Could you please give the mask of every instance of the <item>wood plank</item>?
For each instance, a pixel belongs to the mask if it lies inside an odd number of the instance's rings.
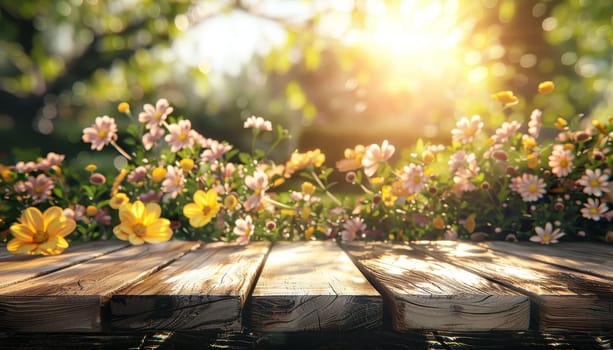
[[[264,259],[270,248],[270,243],[262,242],[255,242],[248,245],[210,244],[187,254],[171,264],[138,283],[118,292],[111,298],[110,305],[111,328],[115,330],[140,330],[167,329],[188,331],[211,329],[237,330],[241,328],[242,310],[249,293],[255,284],[256,277],[262,267]]]
[[[116,241],[93,241],[95,242],[79,243],[69,246],[62,254],[49,256],[17,255],[9,254],[0,258],[0,270],[2,273],[0,280],[0,288],[23,281],[74,265],[94,258],[127,246],[126,242]]]
[[[485,279],[475,274],[445,262],[437,260],[419,251],[407,246],[384,244],[370,244],[350,243],[343,246],[367,278],[383,295],[391,313],[391,324],[394,330],[403,331],[414,329],[427,329],[455,331],[524,330],[529,328],[530,306],[528,297]]]
[[[542,330],[585,331],[609,331],[613,329],[613,283],[609,280],[535,261],[495,251],[473,244],[440,241],[427,243],[414,242],[414,247],[487,278],[498,282],[530,296],[534,309],[532,316],[533,326]]]
[[[102,329],[101,306],[110,298],[111,294],[146,277],[163,266],[185,254],[189,250],[199,246],[199,242],[188,242],[178,240],[152,245],[132,246],[28,281],[0,288],[0,329],[15,331],[98,331]]]
[[[382,298],[363,276],[345,253],[333,242],[321,242],[279,243],[273,246],[252,295],[248,312],[249,325],[255,330],[276,332],[289,331],[335,331],[357,329],[370,329],[379,327],[382,323]]]
[[[586,273],[613,280],[613,253],[610,257],[590,249],[591,245],[584,245],[582,250],[580,245],[584,243],[573,244],[565,249],[566,243],[562,243],[555,245],[541,245],[528,242],[515,243],[498,241],[482,242],[485,247],[495,250],[548,263]]]

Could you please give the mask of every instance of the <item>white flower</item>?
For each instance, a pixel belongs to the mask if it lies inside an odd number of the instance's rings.
[[[403,168],[403,172],[400,175],[400,180],[402,181],[403,187],[408,190],[411,194],[418,193],[424,188],[425,184],[424,170],[422,166],[411,163]]]
[[[582,204],[585,206],[581,210],[582,216],[587,219],[590,219],[598,222],[605,212],[607,212],[608,208],[604,201],[602,204],[598,199],[588,198],[586,203]]]
[[[558,239],[566,234],[559,229],[560,228],[553,230],[553,225],[549,222],[547,222],[544,229],[538,226],[534,228],[537,235],[530,237],[530,241],[539,243],[543,244],[558,243]]]
[[[534,109],[530,117],[530,120],[528,124],[528,134],[533,137],[536,138],[539,136],[542,124],[542,113],[539,109]]]
[[[271,122],[266,120],[261,117],[251,116],[244,123],[244,128],[250,128],[257,129],[265,131],[270,131],[272,130],[272,126]]]
[[[594,171],[590,169],[586,169],[585,174],[576,182],[580,185],[584,186],[583,191],[584,193],[595,196],[600,197],[602,196],[603,192],[610,192],[609,188],[608,175],[602,173],[601,169],[595,169]]]
[[[468,118],[464,117],[456,123],[456,128],[451,131],[453,140],[458,141],[465,143],[472,142],[477,134],[481,131],[483,127],[483,123],[481,120],[479,115],[475,115],[469,120]]]
[[[501,127],[496,130],[494,136],[492,136],[492,140],[496,143],[503,143],[521,127],[521,124],[516,121],[509,122],[504,122]]]
[[[536,201],[542,197],[545,193],[545,184],[544,180],[535,175],[529,174],[524,174],[520,177],[513,179],[510,186],[511,190],[519,193],[522,197],[523,201],[528,202]]]
[[[253,222],[251,216],[247,215],[244,219],[237,219],[235,222],[235,227],[233,233],[240,237],[237,238],[237,243],[241,244],[245,244],[249,242],[251,235],[253,234],[254,228]]]
[[[561,145],[555,145],[551,155],[549,157],[549,165],[552,169],[552,173],[556,174],[559,177],[563,177],[569,174],[572,169],[573,164],[572,163],[574,157],[571,151],[567,150]]]
[[[366,226],[361,218],[353,218],[348,220],[343,223],[343,231],[341,231],[341,239],[344,241],[351,241],[356,238],[357,233],[361,232],[361,231],[365,230]]]
[[[392,156],[395,151],[395,147],[386,140],[384,140],[381,146],[376,144],[372,144],[367,148],[364,156],[362,160],[362,165],[364,168],[364,173],[369,177],[373,176],[376,172],[378,168],[379,162],[386,161]]]

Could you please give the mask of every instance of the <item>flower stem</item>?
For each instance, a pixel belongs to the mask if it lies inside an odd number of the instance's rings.
[[[124,150],[114,141],[110,141],[111,145],[123,156],[128,160],[131,161],[132,159],[130,155]]]
[[[323,184],[317,175],[314,171],[315,170],[311,170],[311,173],[314,179],[317,183],[331,200],[333,200],[338,206],[342,206],[342,202],[326,189],[325,185]]]

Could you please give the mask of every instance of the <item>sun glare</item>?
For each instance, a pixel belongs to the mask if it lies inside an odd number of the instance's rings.
[[[407,0],[395,2],[391,6],[389,2],[379,0],[368,0],[366,8],[368,14],[363,29],[360,33],[360,45],[366,48],[374,58],[382,61],[400,63],[401,73],[410,73],[413,78],[417,72],[421,77],[432,76],[443,77],[452,71],[457,74],[462,62],[461,43],[466,33],[466,22],[459,19],[460,7],[459,0],[443,0],[425,1]],[[396,66],[394,70],[400,69]]]

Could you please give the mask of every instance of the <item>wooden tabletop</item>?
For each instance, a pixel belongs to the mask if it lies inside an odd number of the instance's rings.
[[[477,244],[443,241],[403,244],[355,242],[341,245],[333,242],[252,243],[248,245],[174,241],[153,245],[130,246],[118,241],[72,244],[63,254],[55,256],[11,256],[0,250],[0,332],[194,331],[215,329],[227,331],[292,332],[384,331],[403,332],[414,330],[456,331],[518,331],[523,330],[613,332],[613,250],[607,244],[567,243],[545,246],[529,243],[492,242]]]

